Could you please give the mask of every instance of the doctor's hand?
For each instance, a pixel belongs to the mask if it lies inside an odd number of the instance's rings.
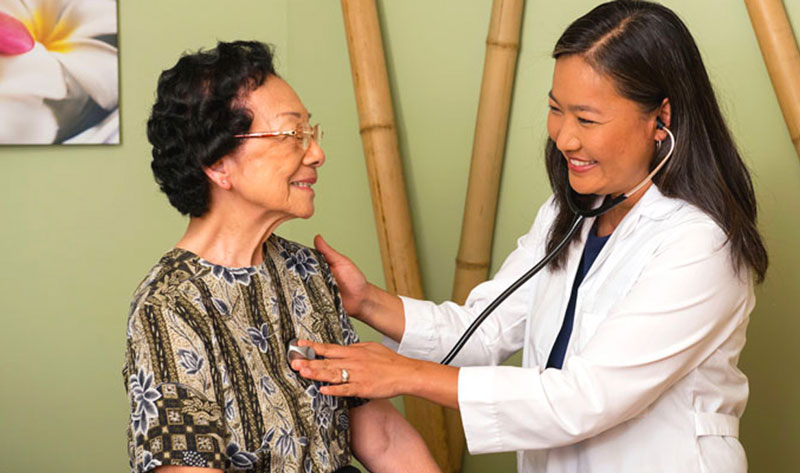
[[[314,239],[314,244],[317,250],[321,252],[329,264],[332,273],[339,287],[340,292],[345,311],[349,314],[356,317],[362,312],[363,306],[369,290],[370,285],[365,276],[355,264],[348,258],[335,250],[325,241],[321,235],[316,235]]]
[[[343,346],[331,344],[322,344],[300,339],[299,345],[312,347],[317,355],[321,355],[325,359],[309,360],[294,360],[291,367],[299,372],[305,378],[332,384],[320,387],[320,392],[325,395],[361,397],[371,399],[382,399],[404,394],[418,396],[448,407],[457,408],[458,368],[451,367],[401,356],[380,344],[371,342]]]
[[[320,251],[327,261],[334,277],[338,283],[344,309],[347,314],[364,322],[380,332],[399,342],[405,329],[405,319],[402,301],[396,296],[368,282],[365,276],[352,261],[329,246],[321,236],[317,235],[314,240],[315,247]]]

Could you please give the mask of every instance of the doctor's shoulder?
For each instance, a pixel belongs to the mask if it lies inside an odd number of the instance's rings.
[[[737,263],[733,254],[731,240],[722,225],[701,209],[687,202],[677,199],[666,198],[674,203],[674,211],[667,214],[649,233],[647,237],[653,239],[653,257],[668,257],[676,266],[682,264],[709,264],[717,267],[719,277],[726,278],[751,285],[750,269]],[[719,264],[724,260],[726,264]]]
[[[555,195],[551,194],[540,206],[528,232],[520,236],[517,241],[517,247],[526,248],[537,253],[542,246],[546,244],[550,229],[558,213],[558,204]]]

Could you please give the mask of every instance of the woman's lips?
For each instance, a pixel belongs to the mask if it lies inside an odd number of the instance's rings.
[[[317,178],[309,178],[307,179],[297,180],[290,183],[293,187],[303,190],[305,190],[313,192],[312,185],[316,183]]]
[[[586,172],[592,169],[598,165],[597,161],[578,158],[572,157],[567,157],[567,164],[570,171],[581,173]]]

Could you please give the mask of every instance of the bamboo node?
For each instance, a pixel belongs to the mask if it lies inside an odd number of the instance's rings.
[[[516,52],[519,48],[519,42],[508,42],[500,41],[489,39],[487,39],[486,43],[488,47],[489,46],[494,46],[498,47],[502,49],[508,49]]]
[[[359,128],[359,133],[362,134],[369,131],[379,129],[393,130],[395,125],[391,124],[370,124]]]
[[[460,258],[456,258],[456,266],[460,268],[467,269],[478,270],[487,269],[491,263],[487,262],[474,262],[466,261]]]

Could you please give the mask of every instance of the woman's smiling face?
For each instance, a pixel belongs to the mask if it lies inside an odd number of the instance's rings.
[[[317,179],[317,168],[325,162],[325,155],[317,142],[311,139],[305,151],[296,136],[284,135],[248,139],[230,156],[223,158],[229,160],[226,167],[233,191],[237,193],[243,205],[254,206],[262,210],[279,215],[282,219],[310,217],[314,211],[314,191],[312,187]],[[254,117],[249,132],[284,131],[296,130],[300,126],[308,127],[310,115],[292,88],[284,80],[271,75],[265,83],[247,96],[246,105]]]
[[[655,152],[656,112],[644,112],[639,104],[620,95],[610,78],[599,73],[580,56],[570,55],[557,58],[549,100],[548,131],[550,137],[565,157],[569,171],[570,186],[579,194],[618,195],[632,189],[647,176],[652,158]]]

